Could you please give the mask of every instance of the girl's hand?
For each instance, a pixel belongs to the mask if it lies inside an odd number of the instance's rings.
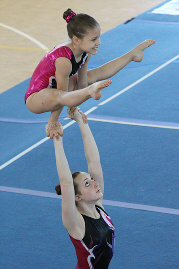
[[[47,124],[45,127],[47,137],[50,137],[52,140],[54,137],[58,140],[59,140],[59,136],[61,136],[62,138],[63,134],[63,127],[60,122],[52,124]]]
[[[79,121],[77,120],[82,118],[84,124],[88,123],[87,122],[87,117],[78,107],[74,107],[70,108],[68,106],[67,111],[68,117],[72,119],[72,120]]]

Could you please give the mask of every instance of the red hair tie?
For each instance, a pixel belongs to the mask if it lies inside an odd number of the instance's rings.
[[[76,15],[76,13],[75,12],[71,12],[66,18],[67,19],[65,19],[67,23],[71,20],[72,17]]]

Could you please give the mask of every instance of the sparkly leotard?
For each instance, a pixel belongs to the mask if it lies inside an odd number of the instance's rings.
[[[95,206],[100,215],[100,219],[96,219],[83,215],[82,215],[84,219],[85,223],[85,237],[81,240],[77,240],[70,236],[70,238],[75,247],[77,257],[78,261],[76,269],[107,269],[112,258],[114,249],[115,233],[115,229],[113,224],[110,218],[105,211],[100,208],[101,207]]]
[[[56,83],[55,74],[56,71],[55,64],[56,59],[60,57],[64,57],[70,60],[72,65],[72,71],[70,75],[71,76],[75,74],[81,67],[87,59],[88,55],[85,51],[83,54],[81,60],[77,63],[74,56],[72,51],[69,47],[61,45],[59,45],[46,54],[42,60],[40,62],[36,68],[31,78],[30,84],[25,95],[25,102],[30,95],[35,92],[41,91],[42,89],[49,88],[55,88],[57,87]]]

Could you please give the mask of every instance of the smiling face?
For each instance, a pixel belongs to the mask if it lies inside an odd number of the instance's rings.
[[[78,188],[79,194],[77,194],[77,197],[84,201],[88,202],[92,202],[97,201],[103,197],[103,195],[100,190],[99,185],[94,179],[90,177],[90,175],[84,172],[80,172],[76,178],[75,179],[75,183],[78,184]]]
[[[100,44],[100,33],[101,31],[100,26],[96,26],[95,28],[89,29],[83,38],[79,40],[79,46],[82,51],[89,53],[93,55],[95,55],[97,52],[98,47]]]

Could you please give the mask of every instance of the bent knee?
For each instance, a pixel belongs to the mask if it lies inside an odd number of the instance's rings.
[[[43,101],[40,101],[39,99],[39,102],[37,97],[36,99],[36,94],[38,93],[34,93],[28,97],[26,101],[26,105],[29,110],[33,113],[37,114],[41,114],[41,113],[45,112],[45,103],[43,106]]]
[[[53,91],[43,91],[34,93],[27,98],[26,103],[27,106],[30,111],[36,114],[40,114],[45,112],[49,112],[60,109],[61,107],[61,96],[63,95],[63,91],[59,90],[55,90]]]

